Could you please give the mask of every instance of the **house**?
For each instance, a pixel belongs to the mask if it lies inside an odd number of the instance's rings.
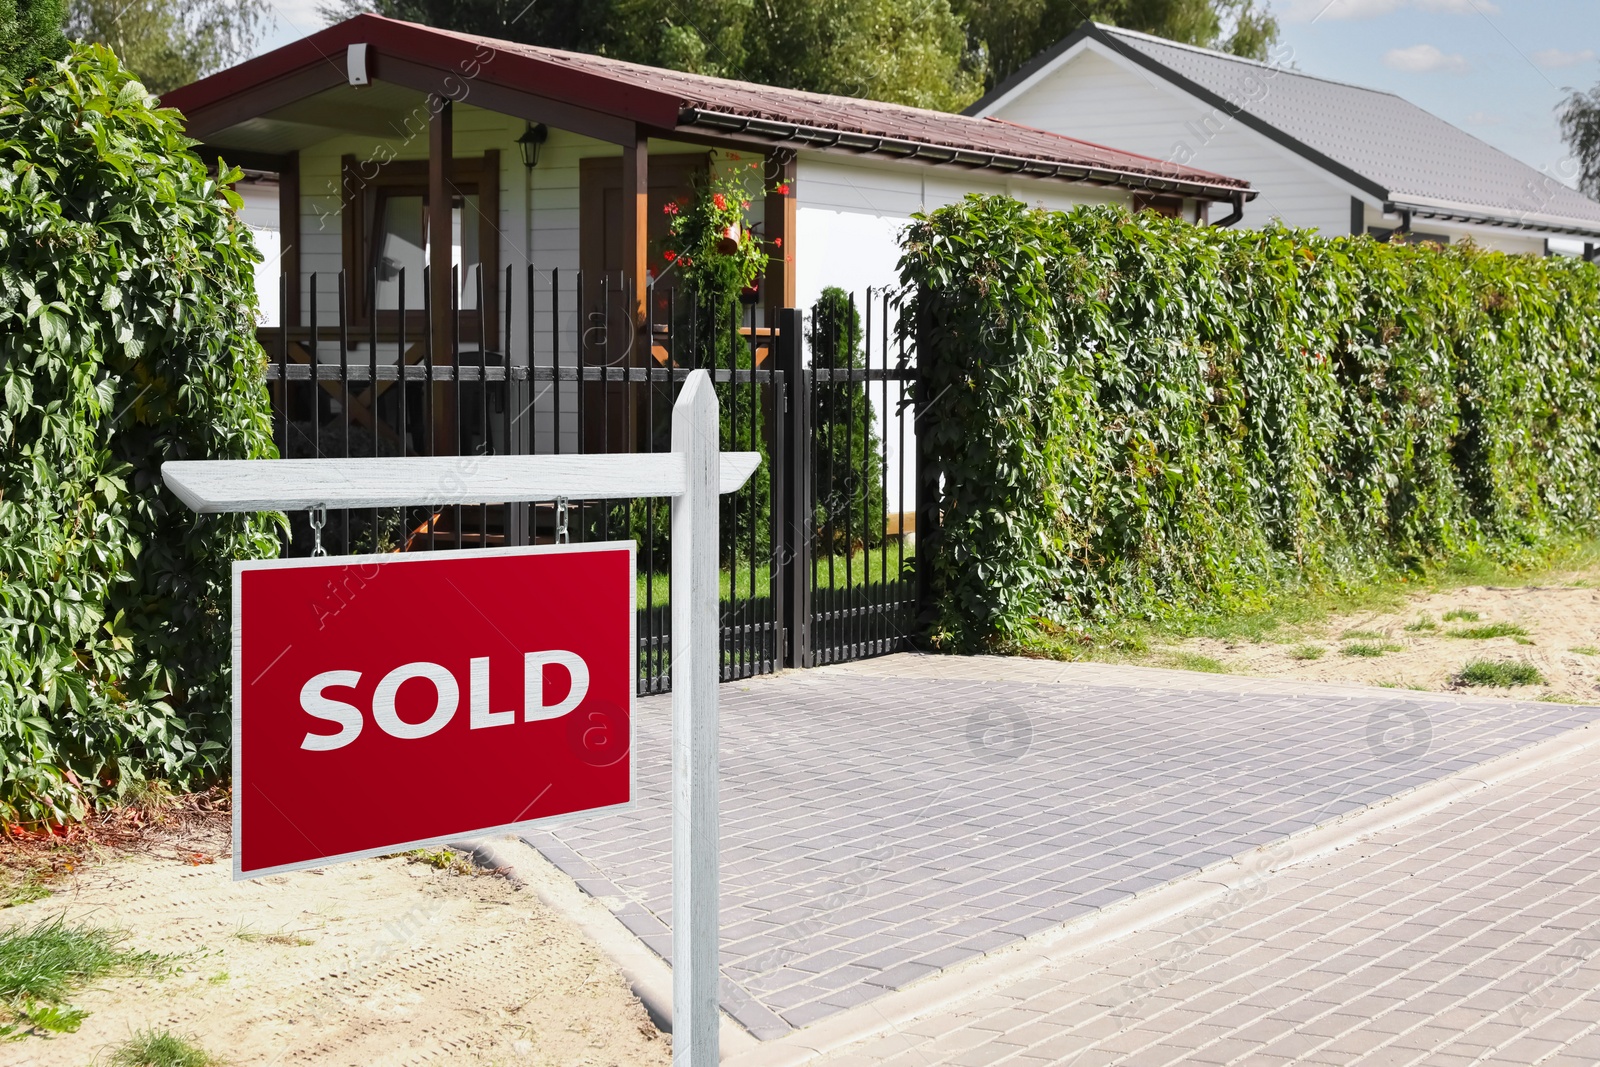
[[[421,307],[421,266],[432,263],[433,307],[450,307],[450,269],[459,268],[457,305],[473,307],[473,266],[481,267],[490,312],[499,306],[503,270],[616,272],[630,290],[619,302],[640,313],[649,274],[667,272],[659,246],[665,201],[685,195],[697,175],[735,160],[761,160],[768,186],[788,188],[751,203],[749,221],[777,252],[763,282],[762,309],[809,305],[826,285],[858,289],[894,283],[898,233],[911,213],[957,200],[969,192],[1005,192],[1044,205],[1169,203],[1190,219],[1206,219],[1212,203],[1243,204],[1254,194],[1249,182],[1001,121],[730,81],[445,31],[364,14],[169,93],[162,103],[180,109],[203,152],[278,179],[279,231],[290,324],[307,324],[313,272],[329,287],[341,269],[360,280],[379,262],[387,267],[374,310],[360,284],[351,285],[349,319],[357,328],[396,304],[393,266],[409,266],[407,309]],[[518,315],[507,340],[514,359],[527,356],[526,322]],[[321,294],[319,317],[334,315],[330,288]],[[450,228],[451,241],[429,242],[429,227]]]
[[[1265,63],[1087,22],[968,109],[974,117],[1001,118],[1087,140],[1109,140],[1123,148],[1181,164],[1247,176],[1260,195],[1245,207],[1244,224],[1259,227],[1272,218],[1330,233],[1410,234],[1412,240],[1458,241],[1469,237],[1479,245],[1511,252],[1544,254],[1551,238],[1600,243],[1600,204],[1395,95],[1307,75],[1286,66],[1287,55]]]

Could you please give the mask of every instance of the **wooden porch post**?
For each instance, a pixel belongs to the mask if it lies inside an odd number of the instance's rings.
[[[429,205],[428,209],[431,318],[429,325],[433,347],[433,359],[436,364],[451,362],[452,326],[450,309],[452,254],[452,204],[454,191],[451,181],[453,138],[452,101],[436,96],[431,98],[428,171]]]
[[[790,151],[778,156],[769,157],[766,174],[769,190],[764,203],[764,226],[770,259],[765,282],[765,302],[768,308],[768,324],[776,323],[776,308],[794,307],[796,299],[795,273],[796,189],[796,155]],[[776,191],[781,187],[787,188],[786,193]]]
[[[642,329],[645,323],[646,301],[648,297],[648,140],[642,132],[636,132],[634,144],[623,146],[622,202],[623,206],[622,232],[624,284],[635,328]],[[649,340],[635,333],[628,365],[642,365],[648,358]]]
[[[451,181],[453,142],[453,113],[451,99],[435,95],[429,98],[431,113],[429,132],[428,184],[428,294],[430,309],[428,326],[432,367],[455,363],[453,344],[455,317],[451,310],[453,253],[452,230],[453,187]],[[453,395],[438,381],[428,381],[424,387],[431,397],[430,454],[455,455],[458,451],[458,437],[451,402]]]
[[[632,330],[625,355],[624,366],[649,366],[651,339],[648,335],[648,205],[649,199],[648,142],[644,133],[636,129],[634,143],[623,147],[622,172],[622,228],[624,297]],[[612,396],[612,404],[623,414],[617,424],[625,440],[612,447],[635,452],[644,434],[642,426],[648,419],[648,404],[640,401],[649,395],[648,390],[626,382]],[[610,391],[610,383],[604,383],[602,388]]]
[[[279,174],[280,271],[289,277],[286,296],[287,306],[279,309],[283,324],[297,328],[300,324],[300,193],[298,152],[290,152],[286,158],[286,166]]]

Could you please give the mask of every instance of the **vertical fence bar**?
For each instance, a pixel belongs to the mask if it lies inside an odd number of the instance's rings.
[[[475,268],[478,332],[479,364],[479,430],[482,439],[478,455],[487,455],[491,452],[489,418],[489,388],[487,371],[488,343],[485,318],[485,281],[481,262]],[[489,507],[486,502],[479,505],[479,524],[480,548],[488,548],[488,523]],[[505,504],[506,513],[503,522],[509,519],[509,504]]]
[[[426,440],[426,455],[431,456],[435,454],[436,423],[434,374],[435,350],[435,331],[432,327],[434,311],[434,298],[431,274],[434,268],[430,265],[423,268],[424,284],[423,303],[425,327],[424,336],[424,396],[423,429]],[[436,518],[439,513],[431,503],[427,508],[427,527],[428,547],[430,551],[436,548]]]
[[[882,376],[881,410],[883,417],[880,438],[881,461],[880,474],[880,589],[879,652],[890,651],[893,632],[889,613],[890,593],[887,564],[889,549],[887,522],[888,510],[888,422],[890,415],[888,396],[889,389],[888,344],[889,295],[886,291],[882,296],[883,305],[880,316],[880,360]]]
[[[786,667],[799,668],[810,666],[811,596],[813,577],[810,491],[811,421],[809,373],[802,367],[804,316],[800,309],[786,308],[780,309],[777,368],[788,396],[788,411],[783,430],[781,493],[783,525],[774,528],[779,538],[780,588],[780,625],[785,632],[782,653]]]
[[[452,415],[448,455],[464,458],[462,444],[463,438],[460,322],[461,318],[460,297],[462,281],[461,266],[452,264],[450,275],[450,291],[449,304],[450,312],[449,333],[451,349],[450,356],[451,403]],[[456,504],[454,508],[454,536],[456,548],[465,548],[464,505]]]
[[[289,451],[289,408],[288,358],[290,345],[289,294],[290,275],[284,272],[280,277],[280,306],[279,310],[280,326],[280,346],[278,356],[278,393],[280,401],[279,414],[281,422],[279,453],[281,458],[287,458]],[[292,278],[293,283],[298,285],[298,278]]]
[[[379,390],[377,312],[377,268],[373,267],[368,290],[367,312],[369,339],[368,415],[372,439],[372,456],[377,457],[380,453],[381,421],[379,407]],[[380,510],[374,506],[371,513],[370,551],[377,552],[380,548]],[[397,357],[397,363],[401,362],[403,357]]]
[[[343,457],[348,458],[350,454],[350,411],[349,344],[347,288],[347,272],[342,268],[338,273],[338,298],[340,377],[341,390],[340,395],[343,437]],[[345,555],[351,552],[351,521],[350,508],[342,509],[343,545]]]

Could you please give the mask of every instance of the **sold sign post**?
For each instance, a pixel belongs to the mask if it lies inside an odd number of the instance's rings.
[[[552,817],[617,809],[633,800],[632,748],[635,546],[630,542],[247,562],[234,567],[234,764],[235,878],[244,878],[456,840],[467,834],[522,831]]]
[[[247,878],[624,806],[633,800],[634,555],[632,542],[237,563],[234,575],[234,877]],[[719,495],[741,488],[761,461],[758,453],[720,453],[718,403],[707,371],[689,371],[672,414],[672,452],[651,454],[370,458],[167,462],[161,467],[165,485],[197,514],[588,499],[671,498],[672,597],[673,1057],[676,1067],[711,1067],[718,1062],[718,865]]]

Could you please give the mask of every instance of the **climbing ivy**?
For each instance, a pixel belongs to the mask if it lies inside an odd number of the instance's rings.
[[[1283,228],[1218,230],[1119,209],[1033,210],[1007,197],[972,197],[916,219],[905,235],[901,280],[913,291],[899,328],[919,344],[919,437],[931,460],[941,526],[920,533],[919,565],[931,567],[935,641],[958,648],[980,648],[1037,624],[1158,616],[1176,606],[1203,609],[1283,582],[1404,567],[1471,550],[1506,554],[1595,520],[1600,476],[1600,270],[1577,260],[1504,255],[1471,246],[1401,245]]]
[[[0,357],[0,818],[7,822],[72,819],[150,774],[184,787],[223,769],[227,755],[230,561],[276,552],[269,522],[256,517],[194,517],[161,487],[159,467],[168,458],[255,458],[272,454],[262,353],[254,338],[253,247],[236,214],[240,199],[194,157],[177,112],[162,109],[104,48],[80,46],[25,81],[0,74]]]

